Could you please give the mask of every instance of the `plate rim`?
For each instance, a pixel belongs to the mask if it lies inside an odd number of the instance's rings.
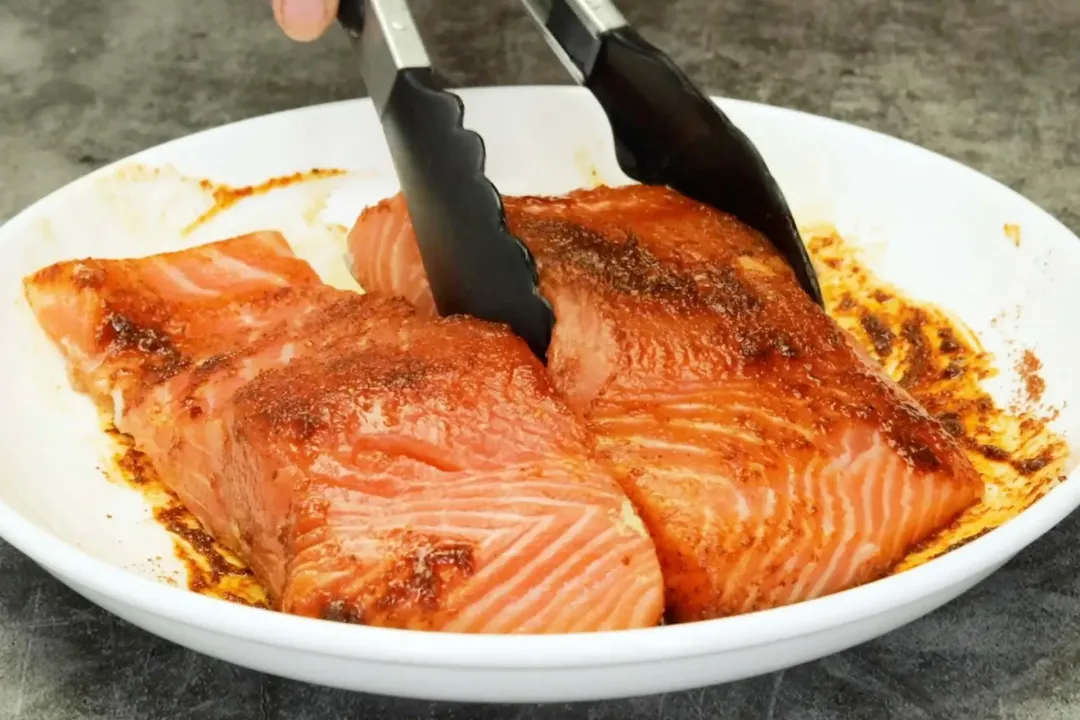
[[[947,590],[963,580],[995,569],[1061,522],[1080,504],[1080,469],[1073,468],[1064,481],[1024,511],[992,531],[919,567],[852,589],[784,607],[694,623],[627,630],[551,635],[483,635],[417,631],[348,625],[248,607],[174,587],[102,561],[50,534],[0,500],[0,537],[69,586],[70,582],[145,614],[247,642],[322,656],[388,664],[477,669],[525,670],[627,665],[670,661],[759,647],[867,620]],[[948,163],[991,191],[1006,194],[1073,240],[1079,238],[1055,216],[1003,183],[941,153],[862,126],[790,108],[710,95],[722,107],[789,117],[792,122],[822,125],[894,146],[931,161]],[[66,193],[128,165],[138,163],[207,134],[275,118],[323,112],[346,105],[371,109],[370,99],[359,98],[305,106],[249,117],[206,129],[144,149],[85,174],[37,200],[0,225],[0,257],[5,243]],[[464,98],[522,93],[583,94],[588,91],[572,85],[520,85],[457,88]],[[1080,252],[1080,241],[1070,251]]]

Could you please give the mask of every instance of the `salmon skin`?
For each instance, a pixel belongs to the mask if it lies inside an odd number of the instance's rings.
[[[278,233],[258,233],[175,253],[125,260],[86,260],[57,263],[25,279],[25,293],[42,327],[65,355],[74,383],[113,415],[165,481],[214,537],[246,559],[280,611],[341,621],[411,629],[499,633],[549,633],[654,626],[662,616],[663,586],[655,548],[626,495],[594,453],[593,440],[578,416],[554,393],[543,367],[523,342],[501,327],[468,318],[432,320],[399,299],[347,292],[325,285]]]
[[[762,236],[732,218],[664,187],[636,186],[576,191],[564,197],[504,197],[509,228],[528,245],[538,263],[541,289],[555,309],[556,321],[547,365],[554,384],[597,433],[599,449],[640,512],[656,543],[666,583],[666,608],[671,621],[701,620],[779,606],[839,591],[882,577],[912,548],[951,522],[982,495],[982,482],[955,440],[893,381],[799,287],[789,267]],[[353,275],[368,290],[403,296],[426,315],[434,312],[404,203],[399,195],[364,211],[349,235]]]

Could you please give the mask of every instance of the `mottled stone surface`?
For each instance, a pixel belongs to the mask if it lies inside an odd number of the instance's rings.
[[[201,657],[143,633],[84,602],[12,549],[0,543],[0,719],[308,718],[441,719],[791,718],[800,720],[906,718],[1049,720],[1080,717],[1080,519],[1068,520],[976,590],[921,622],[858,649],[773,676],[717,688],[638,700],[562,707],[468,707],[353,695],[282,681]],[[959,159],[1019,190],[1080,232],[1080,4],[1075,0],[621,0],[626,14],[710,91],[816,112],[882,130]],[[4,0],[0,10],[0,219],[98,165],[172,138],[242,117],[350,96],[358,82],[344,42],[337,34],[315,45],[295,46],[278,34],[263,0]],[[514,0],[454,1],[415,0],[413,6],[439,65],[459,84],[553,83],[566,78]]]

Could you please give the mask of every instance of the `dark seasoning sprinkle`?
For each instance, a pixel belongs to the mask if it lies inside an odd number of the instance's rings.
[[[895,336],[892,332],[879,317],[867,311],[860,314],[859,319],[862,326],[869,337],[875,352],[880,359],[887,359],[891,353]]]

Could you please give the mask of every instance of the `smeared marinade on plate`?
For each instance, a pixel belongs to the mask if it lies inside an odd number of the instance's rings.
[[[1024,511],[1063,480],[1070,447],[1050,425],[1058,410],[1041,404],[1045,383],[1039,373],[1042,365],[1031,348],[1024,349],[1014,364],[1022,386],[1022,396],[1005,405],[994,400],[981,384],[1001,371],[1001,360],[984,350],[977,336],[958,319],[936,306],[911,299],[873,274],[857,249],[830,226],[818,226],[803,229],[820,278],[828,312],[878,360],[889,375],[912,394],[962,442],[971,461],[986,483],[984,497],[949,526],[907,556],[896,568],[897,572],[922,564],[997,527]]]
[[[187,588],[192,591],[249,606],[265,608],[270,606],[266,591],[243,560],[212,537],[172,491],[161,481],[148,458],[134,447],[131,437],[119,432],[103,414],[102,422],[115,448],[107,474],[114,480],[128,484],[142,494],[151,508],[154,518],[171,536],[176,557],[180,560],[186,573]],[[151,565],[157,565],[157,558],[147,558]]]
[[[257,184],[242,186],[233,186],[204,179],[199,181],[200,187],[211,194],[213,205],[205,211],[184,229],[184,234],[189,234],[246,198],[265,194],[277,190],[308,182],[341,176],[347,174],[346,170],[334,168],[314,168],[310,170],[270,178]]]

